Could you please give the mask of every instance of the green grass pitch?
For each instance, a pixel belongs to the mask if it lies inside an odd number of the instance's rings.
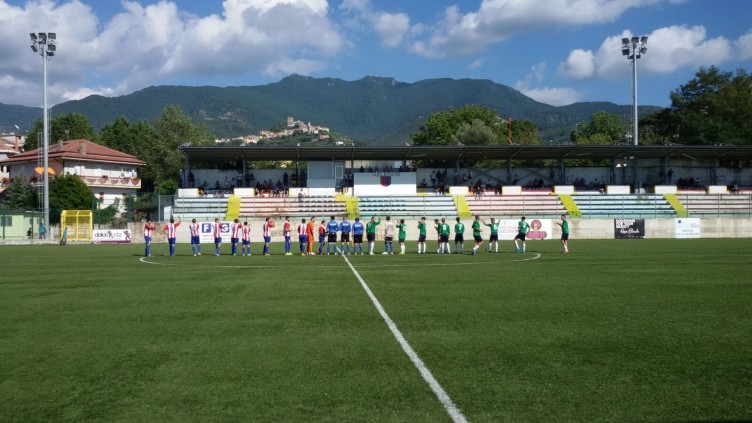
[[[178,244],[178,257],[166,257],[167,245],[153,245],[152,265],[140,261],[144,245],[2,246],[0,254],[0,422],[49,421],[196,421],[372,421],[439,422],[451,419],[399,345],[342,256],[305,257],[281,255],[281,244],[274,244],[272,257],[191,256],[189,244]],[[459,256],[417,255],[411,242],[406,255],[348,257],[427,367],[470,422],[525,421],[739,421],[752,419],[752,241],[746,238],[716,240],[635,240],[571,241],[572,254],[562,255],[557,241],[528,242],[528,255],[512,254],[511,242],[503,243],[504,253]]]

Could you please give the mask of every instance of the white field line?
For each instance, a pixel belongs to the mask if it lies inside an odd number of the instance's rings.
[[[407,341],[392,319],[388,315],[381,304],[360,275],[350,262],[346,256],[343,257],[378,311],[394,336],[404,351],[418,370],[423,378],[435,394],[438,399],[442,404],[454,423],[467,422],[467,420],[421,359]]]

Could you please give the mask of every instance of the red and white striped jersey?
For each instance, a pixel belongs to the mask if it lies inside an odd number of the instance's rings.
[[[299,236],[300,235],[306,235],[307,233],[307,224],[303,223],[301,223],[298,227]]]
[[[192,237],[195,236],[199,236],[199,229],[200,227],[198,223],[193,223],[189,225],[190,234]]]
[[[167,235],[168,239],[176,238],[176,228],[180,225],[181,221],[176,223],[169,223],[164,226],[163,231],[167,232]]]
[[[231,238],[240,238],[240,234],[242,230],[243,226],[239,223],[235,224],[232,224],[231,234]]]
[[[144,227],[144,236],[147,237],[151,237],[152,235],[152,231],[156,229],[156,226],[152,225],[149,225],[147,222]]]
[[[290,236],[291,232],[291,227],[290,222],[285,221],[284,224],[283,228],[284,236]]]
[[[274,226],[274,223],[270,221],[265,221],[263,224],[263,235],[264,237],[268,237],[271,236],[271,230]]]
[[[221,226],[222,226],[221,222],[218,222],[213,224],[213,232],[214,238],[221,238]]]
[[[242,240],[246,241],[250,241],[251,227],[247,225],[242,227]]]

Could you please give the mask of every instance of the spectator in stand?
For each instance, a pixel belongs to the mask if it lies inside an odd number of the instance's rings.
[[[360,169],[359,167],[359,172],[362,173],[366,172],[365,171],[365,169],[363,165],[361,163]]]

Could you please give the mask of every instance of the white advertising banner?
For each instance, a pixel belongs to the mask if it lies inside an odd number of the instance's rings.
[[[530,226],[526,239],[528,240],[541,239],[552,239],[552,223],[551,219],[532,219],[527,221]],[[518,234],[518,226],[519,220],[504,219],[500,220],[499,231],[499,240],[512,240]],[[484,231],[484,238],[487,238],[488,231]]]
[[[675,237],[678,239],[697,238],[701,238],[701,218],[677,218],[675,225]]]
[[[103,244],[112,243],[118,244],[125,243],[132,243],[132,235],[130,230],[126,229],[122,230],[102,229],[95,229],[92,233],[92,237],[93,243],[99,243]]]
[[[213,222],[199,222],[200,226],[200,239],[201,243],[208,243],[210,244],[214,243],[214,238],[212,228]],[[221,226],[221,234],[223,242],[224,243],[230,242],[230,222],[220,222]],[[189,238],[188,242],[191,240]]]

